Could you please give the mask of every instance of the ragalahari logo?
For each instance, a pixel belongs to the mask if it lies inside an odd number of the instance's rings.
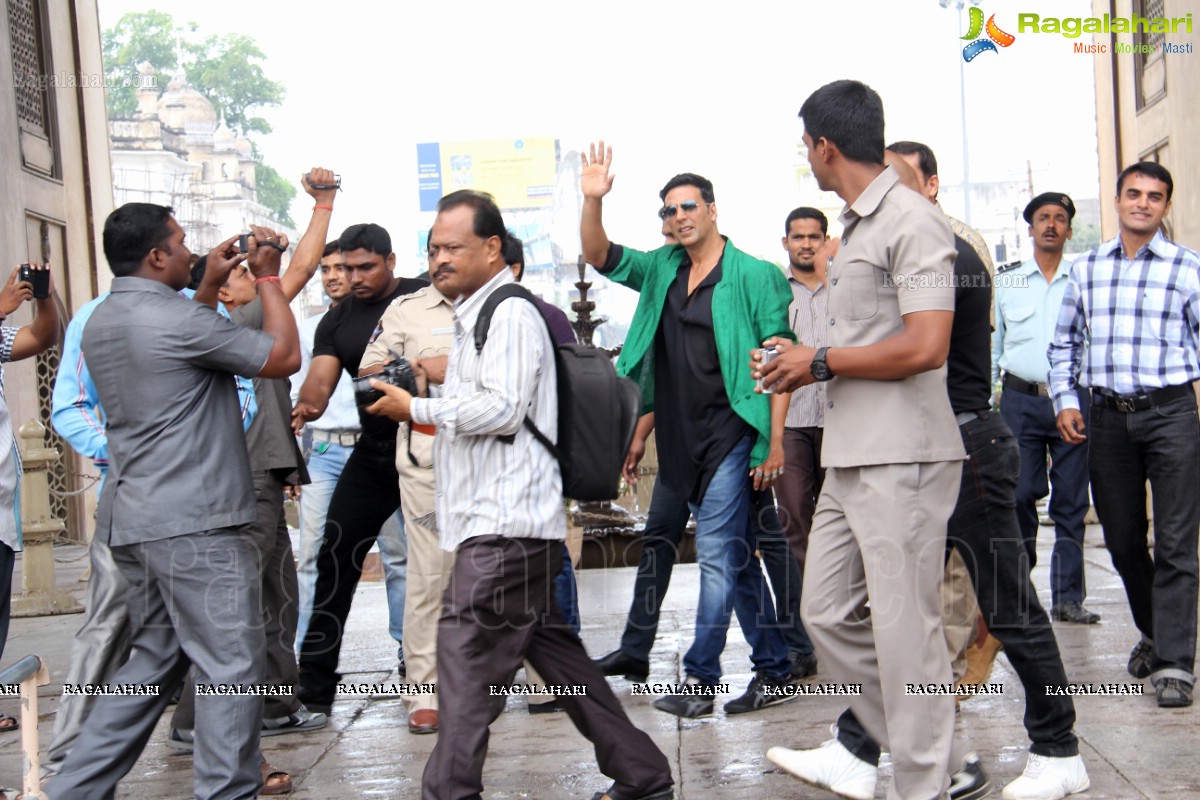
[[[1006,47],[1012,45],[1015,40],[1014,36],[1002,30],[996,25],[994,13],[984,24],[984,13],[980,8],[972,6],[969,10],[969,28],[966,34],[959,38],[963,40],[972,40],[964,48],[962,52],[965,62],[970,62],[986,51],[998,52],[997,46]],[[987,38],[979,38],[986,30]]]

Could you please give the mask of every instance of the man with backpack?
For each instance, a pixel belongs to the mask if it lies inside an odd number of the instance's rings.
[[[482,346],[475,347],[475,329],[489,297],[515,281],[502,256],[506,234],[499,210],[488,196],[464,190],[442,197],[427,248],[434,287],[454,303],[455,339],[440,397],[416,399],[402,389],[374,380],[371,385],[386,394],[367,411],[437,428],[434,449],[438,529],[442,547],[457,554],[437,633],[441,733],[423,775],[423,796],[429,800],[459,800],[480,796],[490,723],[499,715],[522,658],[528,659],[557,694],[577,728],[594,743],[600,769],[615,782],[595,800],[672,800],[673,780],[667,759],[647,735],[634,727],[553,600],[553,579],[561,564],[566,525],[559,463],[530,427],[552,442],[558,438],[558,388],[554,351],[545,321],[534,304],[518,297],[495,306]]]

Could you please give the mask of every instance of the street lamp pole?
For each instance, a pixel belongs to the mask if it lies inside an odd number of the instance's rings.
[[[971,187],[969,173],[969,155],[965,81],[965,59],[960,58],[959,63],[960,87],[960,101],[963,165],[963,204],[964,220],[968,225],[972,225],[971,210]],[[942,8],[948,8],[953,4],[958,12],[958,27],[960,39],[963,35],[962,12],[967,0],[937,0]],[[982,0],[969,0],[972,5],[979,5]]]

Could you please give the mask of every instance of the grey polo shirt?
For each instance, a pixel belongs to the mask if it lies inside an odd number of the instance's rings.
[[[114,279],[110,296],[98,305],[83,331],[82,348],[106,416],[110,467],[97,512],[97,537],[115,547],[246,524],[254,520],[254,495],[233,373],[253,377],[265,364],[274,340],[270,335],[239,326],[207,306],[182,297],[162,283],[133,276]]]
[[[954,238],[944,215],[924,198],[900,184],[894,170],[888,167],[839,216],[844,228],[841,246],[828,273],[829,346],[833,348],[872,345],[903,331],[903,314],[934,310],[955,311]],[[825,467],[856,467],[873,465],[963,460],[965,451],[947,393],[946,365],[896,382],[837,377],[828,383],[822,461]]]

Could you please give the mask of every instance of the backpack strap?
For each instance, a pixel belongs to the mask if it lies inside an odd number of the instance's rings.
[[[549,324],[533,296],[526,288],[516,283],[503,285],[494,291],[484,302],[474,327],[474,341],[476,352],[480,354],[486,342],[492,317],[497,306],[508,298],[519,297],[529,301],[543,319],[553,349],[554,346],[553,333],[550,328]],[[558,449],[536,426],[526,413],[523,424],[542,445],[546,447],[556,461],[560,461]],[[515,433],[497,437],[504,442],[511,445],[515,440]]]

